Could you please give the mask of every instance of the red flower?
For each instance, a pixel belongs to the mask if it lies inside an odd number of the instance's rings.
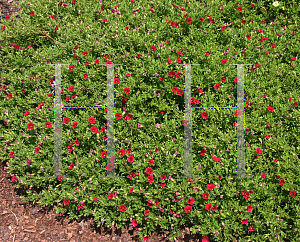
[[[88,78],[88,74],[86,73],[84,74],[83,75],[84,79],[87,79]]]
[[[210,189],[211,190],[215,188],[216,187],[212,184],[207,184],[207,189]]]
[[[227,27],[225,25],[220,27],[223,32]]]
[[[39,148],[36,148],[35,151],[35,153],[39,153]]]
[[[195,200],[196,199],[190,198],[189,198],[187,202],[188,204],[193,205],[193,204]]]
[[[45,123],[45,124],[47,128],[51,128],[52,127],[52,123],[48,121]]]
[[[159,177],[163,180],[167,179],[166,178],[166,175],[161,174],[161,177]]]
[[[64,199],[63,203],[66,205],[69,205],[70,204],[70,200],[68,199]]]
[[[76,120],[74,123],[73,121],[72,127],[75,127],[73,128],[77,127],[78,123]]]
[[[120,82],[119,78],[114,78],[114,84],[119,84]]]
[[[153,173],[153,169],[151,167],[147,167],[149,168],[146,168],[146,173],[150,175]]]
[[[251,226],[247,228],[251,231],[255,231],[254,227],[252,226]]]
[[[147,181],[147,182],[152,183],[154,181],[153,176],[148,176]]]
[[[220,86],[220,84],[215,84],[213,87],[216,89],[218,89]]]
[[[274,111],[274,108],[269,106],[268,109],[270,111]]]
[[[208,199],[209,195],[208,193],[204,193],[202,194],[203,198],[204,199]]]
[[[207,203],[205,209],[209,211],[211,208],[211,203]]]
[[[106,167],[106,168],[108,171],[112,171],[114,168],[114,164],[112,163],[108,163]]]
[[[253,207],[250,205],[247,207],[247,210],[250,212],[252,212]]]
[[[248,223],[248,219],[242,219],[242,224],[247,224]]]
[[[236,110],[234,114],[236,117],[242,116],[240,115],[242,114],[240,110]]]
[[[240,12],[243,10],[242,7],[238,7],[237,10]]]
[[[132,224],[135,228],[138,224],[137,220],[132,220]]]
[[[120,205],[119,207],[119,211],[123,212],[128,208],[124,205]]]
[[[96,119],[94,117],[90,117],[89,120],[90,123],[95,123]]]
[[[64,118],[63,121],[64,124],[67,124],[69,122],[69,118]]]
[[[180,89],[177,91],[177,95],[182,96],[183,95],[183,91],[184,90]]]
[[[280,180],[279,184],[282,186],[286,183],[285,182],[284,180]]]
[[[129,156],[128,158],[128,162],[133,163],[134,159],[134,157],[133,156]],[[152,168],[151,167],[151,169],[152,169]]]
[[[28,13],[31,15],[29,16],[33,16],[34,15],[34,11],[32,11]]]
[[[259,155],[260,154],[262,153],[262,150],[259,148],[257,148],[256,151]]]
[[[16,176],[13,176],[11,180],[13,182],[18,180]]]
[[[203,112],[201,116],[205,119],[209,118],[208,117],[208,113],[204,112]]]
[[[192,212],[192,206],[187,205],[184,209],[186,213]]]
[[[152,46],[151,49],[152,51],[156,51],[158,49],[154,46]]]
[[[202,238],[202,242],[209,242],[209,237],[207,236],[203,236]]]
[[[175,76],[175,72],[173,71],[172,71],[168,73],[170,77],[174,77]]]
[[[212,208],[213,211],[216,211],[217,209],[217,205],[214,205]]]
[[[98,129],[98,128],[94,126],[93,125],[90,129],[92,133],[97,133]]]
[[[290,196],[295,197],[296,196],[296,192],[294,191],[290,191],[289,194]]]
[[[73,169],[74,168],[74,164],[72,163],[71,162],[70,169]]]
[[[190,24],[192,23],[192,19],[191,18],[187,18],[186,22]]]
[[[94,196],[94,201],[98,201],[100,199],[95,197]]]
[[[31,122],[27,124],[27,129],[33,129],[35,125]]]
[[[226,59],[222,59],[221,62],[222,64],[226,64],[227,62],[227,60]]]
[[[123,91],[127,94],[131,93],[130,92],[130,90],[127,86],[126,89],[125,87]]]
[[[119,113],[115,114],[116,121],[117,120],[118,120],[122,118],[120,113]]]

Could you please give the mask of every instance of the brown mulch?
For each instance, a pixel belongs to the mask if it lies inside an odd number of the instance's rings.
[[[19,4],[19,0],[0,0],[0,7],[1,15],[10,15],[8,16],[14,15],[12,14],[18,15],[19,8],[15,6],[12,6],[12,2],[15,2],[18,6]]]
[[[47,207],[42,207],[36,203],[22,201],[20,196],[26,196],[26,190],[39,193],[37,189],[26,187],[15,188],[11,181],[12,175],[3,169],[7,161],[0,161],[0,241],[11,241],[15,242],[26,241],[39,241],[43,242],[50,241],[68,241],[72,242],[91,241],[112,241],[117,242],[126,241],[141,241],[132,225],[128,222],[124,229],[118,228],[106,228],[105,225],[98,227],[94,220],[92,214],[88,217],[82,217],[77,220],[69,220],[67,215],[62,215],[56,214],[54,206],[58,206],[57,202]],[[201,237],[199,234],[191,234],[188,228],[182,227],[181,231],[183,235],[176,239],[179,241],[200,241]],[[159,241],[168,241],[168,234],[162,228],[157,228],[155,232],[150,237],[150,242]]]

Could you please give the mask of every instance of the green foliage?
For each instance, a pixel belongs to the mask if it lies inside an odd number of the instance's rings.
[[[299,191],[299,79],[297,75],[299,31],[299,5],[291,1],[279,1],[279,6],[274,6],[272,1],[255,1],[238,4],[232,1],[204,3],[192,1],[179,5],[168,1],[152,2],[140,1],[104,2],[100,4],[84,0],[64,6],[57,2],[45,1],[20,2],[20,19],[4,19],[1,33],[0,62],[1,70],[0,119],[8,123],[1,125],[0,137],[1,146],[0,159],[7,164],[7,171],[17,177],[18,181],[13,181],[16,187],[29,185],[43,189],[39,195],[28,190],[26,199],[44,205],[58,203],[55,211],[67,213],[72,220],[82,216],[93,215],[96,223],[109,227],[115,224],[122,228],[129,221],[137,220],[141,241],[159,226],[167,230],[171,241],[180,236],[179,226],[192,221],[191,231],[218,241],[233,241],[237,239],[258,240],[293,239],[299,236],[299,196],[292,197],[290,191]],[[253,176],[249,179],[231,179],[237,172],[236,151],[237,133],[235,109],[192,109],[193,178],[175,179],[184,175],[185,99],[185,63],[192,64],[192,96],[196,101],[192,107],[234,107],[237,102],[237,68],[233,64],[244,64],[245,110],[245,149],[245,173]],[[58,180],[54,175],[54,112],[53,93],[54,66],[49,64],[61,63],[61,73],[62,99],[64,106],[86,107],[100,105],[100,109],[62,110],[61,119],[69,118],[69,122],[62,122],[62,175],[71,178]],[[119,78],[120,83],[114,83],[115,113],[122,116],[114,121],[115,153],[115,174],[125,179],[102,179],[106,174],[106,162],[107,114],[105,107],[107,100],[107,68],[105,64],[109,61],[114,62],[114,78]],[[93,126],[103,130],[97,134],[90,131]],[[207,208],[209,202],[216,207],[215,211]],[[182,95],[173,91],[175,87],[182,91]],[[26,127],[30,122],[35,125],[33,129]],[[95,117],[95,123],[89,122],[89,117]],[[52,123],[52,127],[46,128],[46,121]],[[187,206],[192,206],[192,212],[186,212]],[[214,184],[214,188],[209,190],[207,184]],[[208,199],[204,199],[203,193],[209,193]],[[121,98],[127,99],[124,108]],[[151,167],[153,181],[149,180]],[[242,224],[242,219],[248,219],[248,223]],[[203,118],[203,112],[208,114],[208,118]],[[134,157],[134,162],[129,162],[129,157]],[[192,205],[189,201],[190,197],[195,200]],[[122,204],[126,206],[125,211],[121,211]],[[179,57],[182,65],[176,65]],[[67,90],[72,85],[75,91]],[[65,204],[67,198],[71,203]],[[78,147],[74,142],[79,141]]]

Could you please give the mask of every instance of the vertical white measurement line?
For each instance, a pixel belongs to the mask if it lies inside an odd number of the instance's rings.
[[[107,66],[107,130],[108,128],[107,135],[107,166],[110,165],[114,164],[116,158],[115,154],[115,150],[114,129],[114,81],[113,83],[114,75],[114,64],[111,64]],[[110,178],[115,177],[115,166],[110,172],[108,169],[106,173]]]
[[[56,177],[61,176],[62,174],[62,163],[61,165],[62,157],[62,138],[61,119],[62,109],[61,104],[62,100],[61,99],[61,66],[62,65],[59,64],[55,65],[55,116],[54,131],[55,129],[54,136],[54,169],[55,167],[54,173]]]
[[[189,65],[186,65],[185,80],[185,90],[184,94],[185,104],[185,111],[184,138],[184,176],[187,178],[192,178],[192,134],[191,105],[191,101],[190,103],[191,97],[191,64],[187,64]]]
[[[237,76],[238,80],[237,81],[237,110],[236,108],[237,116],[237,166],[236,164],[237,175],[232,177],[233,178],[251,178],[251,176],[246,176],[245,169],[245,142],[244,138],[245,126],[245,116],[244,109],[245,111],[244,96],[245,92],[244,85],[244,65],[253,65],[251,64],[228,64],[231,65],[237,65]]]
[[[245,133],[244,124],[244,119],[245,121],[244,114],[244,65],[242,64],[238,64],[237,67],[237,79],[238,77],[237,84],[237,134],[237,177],[240,178],[250,178],[245,176],[245,148],[244,131]]]

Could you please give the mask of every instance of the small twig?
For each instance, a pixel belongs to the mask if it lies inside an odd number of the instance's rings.
[[[41,32],[45,35],[47,35],[45,37],[51,38],[53,40],[59,43],[65,47],[66,49],[67,47],[62,44],[58,41],[52,38],[47,32],[42,29],[44,28],[41,28]]]
[[[14,242],[15,238],[15,234],[14,233],[13,242]]]
[[[11,211],[13,213],[17,220],[17,226],[18,224],[18,220],[16,215]]]

